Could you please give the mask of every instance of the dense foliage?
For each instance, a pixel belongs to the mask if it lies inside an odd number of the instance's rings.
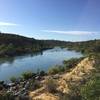
[[[96,53],[94,52],[99,53],[100,51],[100,40],[91,40],[89,41],[82,42],[78,42],[70,43],[68,46],[68,48],[72,50],[80,51],[85,54],[92,53]]]

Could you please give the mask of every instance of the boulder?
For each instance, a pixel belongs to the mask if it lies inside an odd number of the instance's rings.
[[[17,84],[13,83],[8,83],[8,86],[11,87],[15,86]]]

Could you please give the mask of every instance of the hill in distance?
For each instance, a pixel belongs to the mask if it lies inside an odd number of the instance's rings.
[[[71,50],[81,51],[82,53],[99,52],[100,50],[100,40],[93,40],[81,42],[70,42],[55,40],[39,40],[32,38],[30,38],[14,34],[2,33],[0,33],[0,55],[1,57],[8,56],[14,56],[23,54],[30,53],[38,52],[42,51],[46,49],[54,48],[55,46],[66,47],[70,49]]]

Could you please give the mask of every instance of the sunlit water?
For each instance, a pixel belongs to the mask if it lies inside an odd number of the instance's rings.
[[[55,48],[53,49],[47,50],[42,52],[42,53],[28,55],[13,57],[15,58],[0,59],[0,80],[7,80],[11,77],[14,76],[18,77],[19,76],[24,72],[27,71],[31,71],[36,72],[38,69],[41,70],[47,71],[50,67],[57,65],[61,65],[63,61],[64,60],[71,59],[69,58],[76,57],[81,57],[82,55],[83,54],[73,51],[68,51],[67,49]]]

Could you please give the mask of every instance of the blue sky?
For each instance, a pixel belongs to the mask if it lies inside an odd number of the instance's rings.
[[[53,39],[71,41],[78,41],[96,39],[100,39],[100,0],[0,0],[0,31],[2,32],[6,32],[18,34],[30,37],[33,37],[37,39]]]

